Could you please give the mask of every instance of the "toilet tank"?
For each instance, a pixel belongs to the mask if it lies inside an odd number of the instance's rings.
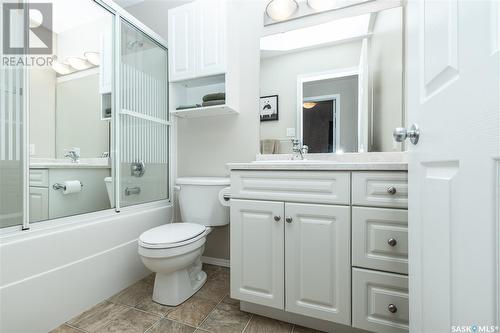
[[[177,184],[180,188],[179,197],[179,203],[182,220],[183,222],[196,223],[208,226],[221,226],[229,224],[229,207],[222,205],[219,199],[219,192],[230,185],[230,178],[208,177],[186,177],[177,179]]]

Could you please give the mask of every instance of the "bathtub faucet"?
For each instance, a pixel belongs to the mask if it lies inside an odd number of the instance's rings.
[[[71,148],[73,149],[69,149],[67,153],[63,156],[70,158],[72,163],[78,163],[80,159],[80,149],[78,148]]]

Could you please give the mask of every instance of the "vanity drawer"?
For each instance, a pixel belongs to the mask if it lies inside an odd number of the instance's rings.
[[[353,268],[352,280],[352,326],[358,328],[370,331],[384,333],[399,333],[408,332],[409,318],[408,277],[401,275]]]
[[[30,169],[29,174],[29,186],[34,187],[48,187],[49,181],[48,173],[48,169]]]
[[[408,204],[408,179],[407,172],[355,172],[352,177],[353,181],[352,187],[352,199],[353,205],[382,207],[401,208],[407,208]]]
[[[350,172],[314,171],[233,171],[231,174],[231,197],[239,199],[271,200],[291,202],[305,202],[331,204],[337,204],[350,205]]]
[[[352,207],[352,262],[353,266],[382,270],[405,274],[408,273],[408,214],[407,210],[362,207]]]

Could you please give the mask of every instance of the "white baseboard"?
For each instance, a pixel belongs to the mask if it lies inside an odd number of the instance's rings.
[[[203,263],[219,266],[226,267],[230,268],[230,261],[226,259],[216,258],[212,257],[208,257],[202,256],[202,258],[201,259]]]

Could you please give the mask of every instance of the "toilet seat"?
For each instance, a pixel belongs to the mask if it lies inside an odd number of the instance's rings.
[[[139,238],[139,246],[149,249],[166,249],[184,246],[195,242],[206,236],[207,228],[203,225],[192,223],[171,223],[151,229],[143,233]]]

